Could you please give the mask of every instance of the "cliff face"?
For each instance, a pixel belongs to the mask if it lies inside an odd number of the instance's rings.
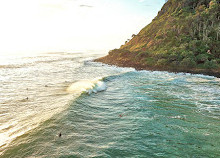
[[[163,69],[196,69],[219,70],[220,60],[220,4],[219,0],[168,0],[151,23],[144,28],[136,35],[132,35],[132,39],[120,47],[120,49],[110,51],[108,58],[115,62],[125,61],[129,63],[141,64],[144,67],[153,67]],[[106,62],[107,58],[105,58]]]
[[[187,43],[191,42],[195,40],[206,43],[209,42],[206,49],[210,49],[214,54],[220,49],[213,48],[213,42],[219,42],[220,26],[220,10],[219,3],[215,0],[169,0],[163,7],[154,20],[147,26],[141,30],[139,34],[133,36],[131,40],[121,47],[121,49],[127,49],[131,51],[143,51],[147,50],[151,51],[168,50],[172,47],[180,47],[183,43]]]

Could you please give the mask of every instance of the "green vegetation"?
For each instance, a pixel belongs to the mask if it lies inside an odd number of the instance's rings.
[[[147,66],[164,67],[180,69],[191,69],[189,68],[207,69],[207,70],[220,68],[220,2],[216,0],[168,0],[156,17],[150,24],[141,30],[139,34],[135,35],[132,35],[132,39],[127,42],[118,49],[111,51],[110,55],[116,54],[121,56],[127,57],[129,56]],[[130,53],[134,55],[129,55]]]

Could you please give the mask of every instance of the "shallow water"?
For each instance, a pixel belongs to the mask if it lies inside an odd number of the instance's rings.
[[[89,54],[77,53],[73,54],[63,53],[55,53],[31,57],[20,57],[16,59],[10,59],[17,62],[7,62],[0,66],[0,95],[0,135],[1,157],[122,157],[220,157],[220,79],[209,76],[178,73],[140,71],[136,71],[132,68],[119,68],[92,62],[91,59],[96,58],[101,54]],[[60,131],[62,136],[58,137]]]

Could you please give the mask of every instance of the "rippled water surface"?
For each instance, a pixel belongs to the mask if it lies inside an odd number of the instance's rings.
[[[92,62],[92,59],[99,57],[101,54],[87,53],[50,53],[34,56],[12,57],[0,63],[0,148],[1,157],[98,157],[214,157],[220,157],[220,79],[210,76],[177,73],[141,71],[136,71],[132,68],[119,68],[98,63]]]

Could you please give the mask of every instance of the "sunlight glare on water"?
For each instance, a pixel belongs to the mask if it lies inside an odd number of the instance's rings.
[[[219,133],[220,129],[220,82],[219,78],[211,76],[153,71],[137,71],[132,68],[120,68],[99,63],[96,63],[90,60],[101,56],[101,54],[93,54],[87,55],[80,53],[69,54],[67,53],[49,53],[44,55],[40,55],[33,57],[23,57],[17,60],[17,63],[11,60],[9,65],[0,68],[1,84],[0,90],[1,94],[0,103],[0,137],[2,157],[116,157],[219,157],[220,153],[220,137]],[[62,132],[61,138],[57,135]]]

